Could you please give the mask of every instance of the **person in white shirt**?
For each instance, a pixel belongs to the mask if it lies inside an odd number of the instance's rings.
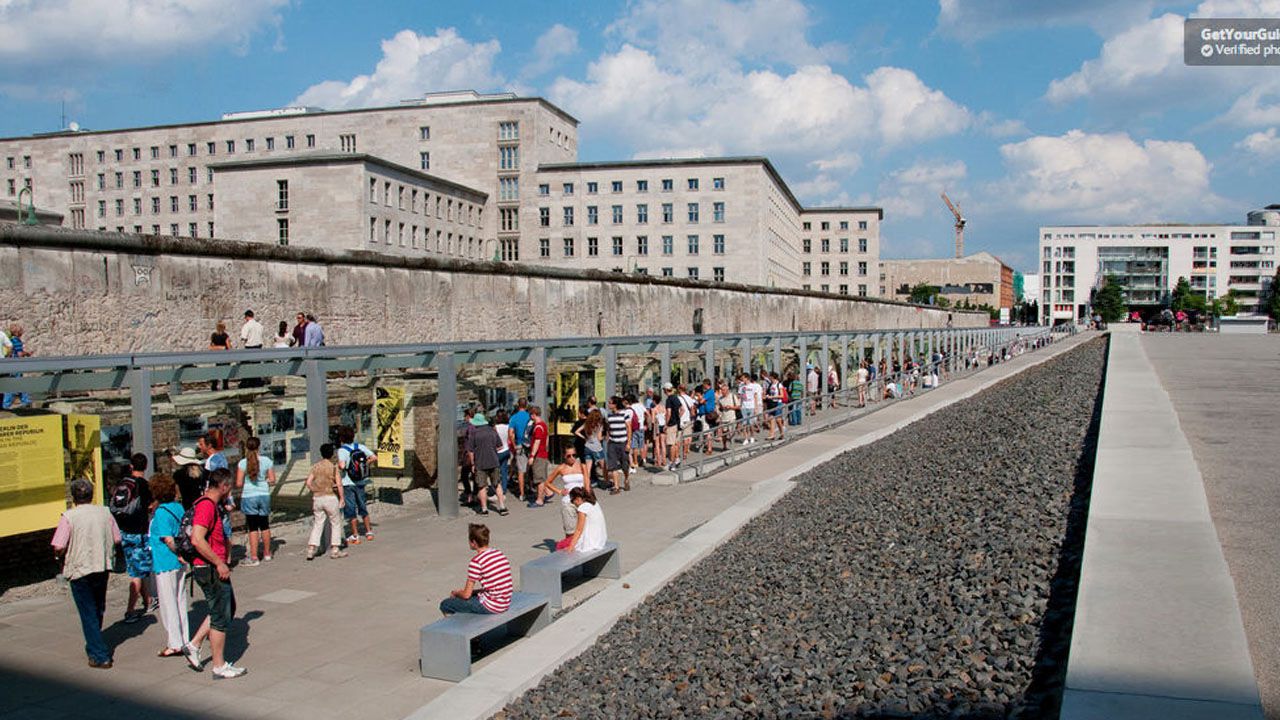
[[[264,331],[262,326],[259,322],[255,320],[254,313],[251,309],[244,313],[245,322],[242,326],[240,333],[240,338],[243,349],[259,349],[263,348],[263,341]]]
[[[865,407],[867,398],[867,386],[869,378],[869,373],[866,359],[859,364],[857,371],[857,382],[859,403],[858,407]]]
[[[743,388],[740,394],[743,420],[748,421],[744,429],[748,436],[744,441],[744,445],[756,442],[754,435],[759,429],[755,419],[763,407],[764,389],[755,378],[749,375],[745,375]]]
[[[632,468],[643,468],[645,457],[645,435],[647,410],[634,393],[630,393],[625,398],[629,405],[627,409],[629,420],[633,415],[639,427],[630,431],[630,459]]]
[[[607,541],[607,527],[603,513],[598,504],[590,501],[586,490],[581,487],[576,487],[569,491],[569,500],[577,510],[577,523],[574,531],[563,548],[567,552],[581,551],[588,552],[602,549]]]

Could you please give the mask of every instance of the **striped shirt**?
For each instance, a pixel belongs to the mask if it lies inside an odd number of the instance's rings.
[[[487,548],[474,555],[468,566],[468,579],[479,584],[484,590],[479,596],[481,604],[492,613],[505,612],[509,607],[513,590],[513,583],[510,562],[504,554],[495,548]]]
[[[619,443],[627,443],[629,436],[628,415],[622,412],[609,413],[607,420],[608,428],[608,438],[610,442]]]

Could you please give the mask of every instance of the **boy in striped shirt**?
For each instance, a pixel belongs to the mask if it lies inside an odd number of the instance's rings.
[[[498,549],[489,547],[490,532],[485,524],[470,524],[468,530],[469,544],[474,554],[468,565],[467,579],[463,588],[451,591],[450,596],[440,603],[440,610],[446,616],[457,613],[498,614],[506,611],[509,607],[513,590],[511,566],[507,557]]]

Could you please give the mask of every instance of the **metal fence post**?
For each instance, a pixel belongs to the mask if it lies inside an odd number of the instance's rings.
[[[437,492],[438,514],[443,517],[453,518],[459,516],[457,438],[457,375],[454,355],[450,352],[441,352],[436,357],[438,380],[437,413],[438,418],[437,439]],[[542,348],[543,365],[545,370],[545,348]],[[536,395],[534,405],[539,403]]]
[[[716,383],[715,346],[714,339],[706,338],[704,347],[705,353],[704,363],[705,377]]]
[[[743,339],[742,352],[742,372],[751,373],[751,368],[752,341],[750,337],[746,337]]]
[[[661,377],[657,389],[661,390],[666,384],[671,382],[671,347],[669,342],[663,342],[659,344],[660,367]]]
[[[607,398],[612,398],[616,393],[617,349],[615,345],[607,344],[604,349],[605,391],[605,398],[599,399],[601,403],[605,403]]]
[[[308,359],[301,364],[305,378],[306,390],[307,427],[310,448],[309,455],[313,462],[320,459],[320,447],[329,441],[327,389],[326,375],[321,368],[318,360]]]
[[[772,358],[775,372],[781,373],[783,369],[782,352],[782,345],[781,338],[774,336],[772,343]]]
[[[540,407],[544,414],[549,412],[547,405],[547,350],[545,346],[538,346],[532,349],[534,381],[531,391],[531,404]],[[450,362],[453,362],[451,357]]]
[[[822,400],[830,391],[828,380],[828,368],[830,365],[830,353],[829,338],[824,332],[821,338],[820,364],[819,371],[820,380],[819,389],[820,394],[819,401],[820,405]]]
[[[840,336],[840,345],[841,367],[838,379],[838,384],[837,391],[850,385],[847,380],[850,367],[849,358],[849,354],[850,340],[849,336]]]
[[[151,385],[152,373],[151,368],[134,368],[128,371],[130,387],[132,444],[131,452],[144,454],[154,468],[154,453],[152,429]]]
[[[799,417],[801,426],[803,426],[808,414],[806,408],[808,397],[807,369],[808,359],[807,338],[801,334],[799,339],[798,356],[798,372],[803,390],[798,407],[800,411]],[[790,398],[794,401],[797,398]]]

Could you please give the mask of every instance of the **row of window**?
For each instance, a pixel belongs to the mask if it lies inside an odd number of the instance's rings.
[[[635,236],[634,254],[640,256],[649,256],[650,245],[648,236]],[[596,257],[600,255],[600,238],[588,236],[585,240],[586,257]],[[660,253],[665,256],[673,255],[675,250],[675,236],[667,235],[660,238]],[[700,237],[696,235],[687,235],[686,240],[687,255],[694,256],[698,255],[702,247]],[[723,255],[726,251],[726,240],[724,235],[717,234],[712,236],[711,250],[713,255]],[[575,257],[577,249],[577,238],[565,237],[562,241],[563,257]],[[610,239],[611,256],[624,256],[624,237],[615,236]],[[544,258],[551,258],[551,238],[539,238],[539,257]]]
[[[688,224],[697,224],[700,220],[701,214],[700,203],[686,203],[686,215]],[[638,203],[635,207],[635,224],[645,224],[649,223],[649,205]],[[724,223],[726,215],[724,202],[713,202],[712,207],[712,223]],[[661,223],[672,224],[675,216],[674,203],[662,203],[661,207]],[[574,226],[576,207],[565,205],[562,209],[562,225],[566,227]],[[599,206],[586,206],[586,226],[599,225]],[[624,223],[624,205],[614,205],[610,207],[612,224],[616,225]],[[539,227],[551,227],[551,207],[539,207]]]
[[[205,154],[209,156],[217,155],[220,143],[227,154],[235,154],[238,148],[242,148],[246,152],[255,152],[257,148],[256,138],[245,138],[241,144],[237,140],[213,141],[204,142]],[[140,162],[143,158],[142,148],[134,147],[130,151],[120,148],[112,149],[110,157],[107,150],[101,149],[96,151],[97,164],[105,164],[111,156],[117,164],[127,159]],[[149,151],[149,160],[159,160],[164,156],[175,158],[180,157],[180,144],[169,144],[166,151],[162,151],[161,146],[150,146]],[[73,176],[83,174],[84,162],[82,153],[69,153],[68,158],[68,173]],[[339,138],[342,149],[349,152],[355,152],[355,134],[341,134]],[[189,157],[197,157],[201,143],[190,142],[185,144],[185,155]],[[285,135],[284,140],[284,149],[295,149],[297,145],[296,135]],[[316,148],[316,135],[307,133],[304,137],[305,148]],[[265,137],[263,141],[266,151],[276,150],[276,137]],[[24,167],[30,167],[30,156],[23,156]],[[7,158],[9,170],[14,168],[14,157]]]
[[[432,212],[432,202],[434,198],[434,214],[436,218],[467,225],[480,226],[482,219],[483,209],[475,205],[437,194],[433,196],[425,190],[421,192],[422,201],[419,205],[419,189],[397,184],[393,194],[391,181],[383,181],[380,186],[377,178],[370,178],[368,197],[370,203],[378,204],[380,195],[381,204],[387,207],[392,207],[394,196],[396,207],[400,210],[416,214],[420,212],[429,216]]]
[[[192,194],[186,197],[186,207],[188,212],[196,212],[200,210],[199,195]],[[149,197],[149,205],[151,214],[161,214],[162,202],[159,196]],[[169,196],[168,209],[170,213],[182,212],[179,195]],[[132,215],[139,215],[143,213],[144,203],[144,198],[134,197],[132,201]],[[114,206],[115,216],[124,216],[126,207],[125,199],[119,198],[114,200]],[[97,217],[102,218],[107,217],[108,200],[97,200]],[[213,211],[214,207],[214,195],[208,193],[206,210]]]
[[[129,185],[136,189],[144,187],[144,176],[142,170],[132,170]],[[111,185],[116,189],[126,189],[126,171],[115,171]],[[150,169],[149,174],[149,186],[154,188],[162,186],[162,169]],[[199,176],[198,168],[190,166],[186,168],[185,176],[186,184],[197,185]],[[108,189],[108,175],[104,171],[96,174],[96,189],[103,192]],[[180,181],[180,168],[170,167],[167,173],[169,185],[178,185]],[[212,168],[206,168],[207,182],[213,183],[214,172]]]
[[[575,182],[564,182],[561,186],[561,193],[565,196],[572,196],[575,192]],[[649,191],[649,180],[645,179],[635,181],[635,191],[639,193],[645,193]],[[668,178],[660,181],[661,192],[674,192],[674,179]],[[686,189],[690,191],[698,191],[700,187],[700,178],[687,178],[686,183]],[[595,181],[585,182],[586,194],[599,194],[599,183]],[[610,181],[611,192],[616,194],[624,192],[624,182],[619,180]],[[713,190],[725,190],[725,179],[721,177],[713,177],[711,186]],[[548,197],[551,193],[551,185],[546,183],[538,185],[538,195]]]
[[[831,263],[827,261],[822,261],[819,265],[819,275],[828,277],[831,273]],[[846,261],[842,261],[838,263],[838,273],[842,276],[849,276],[850,264]],[[865,277],[868,273],[868,263],[860,260],[857,264],[857,275]],[[808,277],[812,275],[812,263],[806,261],[802,263],[802,275]]]
[[[373,244],[397,245],[402,248],[421,249],[425,251],[448,255],[460,255],[465,257],[480,258],[484,250],[484,239],[436,229],[433,235],[430,228],[370,216],[368,227],[368,241]]]
[[[838,238],[839,253],[848,253],[850,246],[849,238]],[[831,240],[823,237],[820,241],[820,253],[831,253]],[[802,240],[802,252],[806,254],[812,254],[812,241],[809,237]],[[868,240],[865,238],[858,238],[858,253],[866,253],[868,250]]]
[[[831,221],[821,221],[819,224],[821,231],[829,231],[831,228]],[[849,221],[839,221],[838,226],[839,230],[848,230],[850,226]],[[868,221],[862,220],[857,222],[858,230],[864,230],[868,229]],[[804,221],[801,228],[805,231],[812,231],[812,222],[808,221]]]
[[[867,285],[860,283],[857,287],[857,294],[860,298],[868,296]],[[849,295],[849,285],[845,284],[839,284],[837,292],[841,295]],[[828,284],[820,284],[817,289],[821,292],[831,292],[831,286]],[[809,284],[802,284],[802,290],[813,290],[813,286]]]
[[[12,178],[7,180],[7,193],[10,197],[16,195],[18,190],[16,180]],[[23,186],[29,189],[33,189],[32,179],[28,177],[23,179]]]
[[[181,235],[180,223],[171,223],[168,227],[168,235],[175,237],[199,238],[199,224],[191,221],[187,226],[187,232],[185,236]],[[73,227],[83,227],[83,210],[78,217],[73,210]],[[151,224],[150,229],[150,235],[161,235],[162,226],[158,224]],[[140,235],[144,233],[144,225],[136,224],[132,226],[131,232]],[[208,237],[214,238],[214,222],[207,222]],[[120,225],[114,227],[114,231],[121,233],[130,232],[127,226]],[[109,230],[107,225],[99,225],[96,230],[105,232]],[[76,225],[77,221],[81,225]]]

